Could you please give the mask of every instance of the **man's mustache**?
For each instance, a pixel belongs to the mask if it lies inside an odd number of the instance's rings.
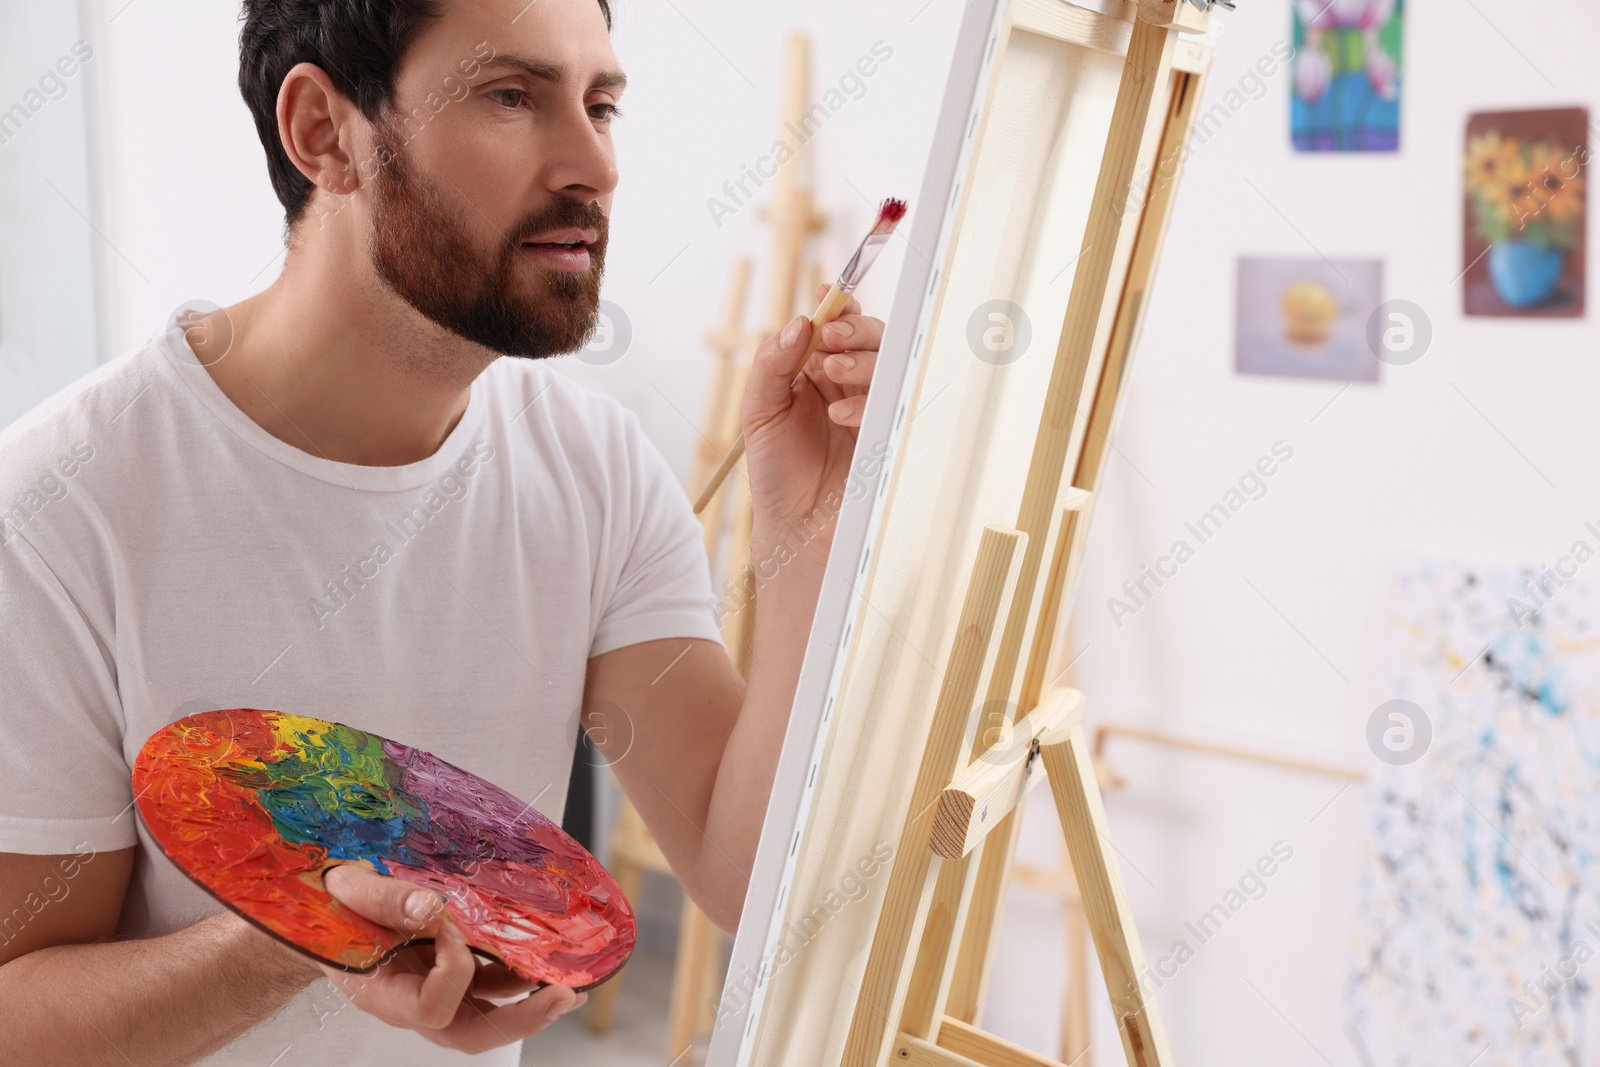
[[[597,233],[597,239],[591,250],[604,249],[608,235],[608,215],[596,202],[587,202],[569,199],[561,199],[531,218],[515,231],[516,236],[511,243],[518,245],[553,230],[568,228],[594,229]]]

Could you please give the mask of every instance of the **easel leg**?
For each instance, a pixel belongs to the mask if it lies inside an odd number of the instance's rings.
[[[896,1037],[917,953],[932,902],[941,861],[928,846],[938,794],[965,764],[978,730],[973,711],[980,693],[986,692],[994,668],[997,646],[994,636],[1011,605],[1027,539],[1005,527],[984,527],[943,680],[895,857],[841,1061],[841,1067],[880,1067],[887,1059],[890,1042]]]
[[[968,913],[963,928],[946,1015],[976,1025],[986,994],[993,958],[992,948],[1003,910],[1004,896],[1014,855],[1020,816],[1015,810],[1007,814],[985,840],[974,860],[978,869]]]
[[[1171,1067],[1173,1062],[1155,1001],[1147,999],[1138,979],[1146,970],[1145,960],[1111,841],[1087,741],[1081,726],[1075,726],[1064,741],[1042,746],[1040,750],[1066,839],[1090,932],[1096,946],[1111,1003],[1130,1067]]]
[[[1066,938],[1068,969],[1062,1033],[1062,1061],[1077,1067],[1093,1067],[1088,1002],[1087,931],[1081,899],[1073,899],[1064,904],[1063,910]]]
[[[981,847],[978,873],[969,912],[964,922],[947,1011],[950,1016],[975,1025],[984,1004],[1001,920],[1020,833],[1022,811],[1012,810],[994,827]],[[1055,545],[1046,582],[1047,590],[1021,694],[1021,707],[1036,705],[1045,690],[1044,670],[1056,626],[1061,588],[1071,553],[1077,544],[1081,513],[1076,506],[1064,509],[1054,530]],[[1001,659],[1009,675],[1014,660]],[[1019,647],[1023,636],[1019,628],[1014,637]],[[991,699],[1004,699],[1004,694],[990,692]],[[1007,638],[1013,635],[1008,619]]]
[[[956,934],[964,925],[979,867],[975,856],[969,855],[961,859],[941,861],[933,898],[922,933],[900,1025],[901,1032],[936,1042],[950,992],[953,969],[951,956],[956,947]]]
[[[686,896],[681,911],[672,998],[670,1006],[666,1053],[669,1058],[680,1056],[687,1047],[692,1044],[700,1029],[706,1001],[704,982],[710,957],[714,949],[717,930],[707,917]]]
[[[597,1034],[607,1034],[612,1027],[617,999],[620,994],[621,980],[625,974],[619,972],[594,990],[590,995],[586,1020],[591,1031]],[[611,871],[625,899],[632,901],[639,898],[645,873],[642,867],[632,862],[613,863]]]

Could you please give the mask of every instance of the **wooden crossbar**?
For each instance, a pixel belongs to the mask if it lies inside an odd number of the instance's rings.
[[[939,796],[930,841],[934,852],[945,859],[959,859],[967,855],[1010,812],[1041,779],[1042,766],[1036,757],[1039,746],[1060,738],[1081,722],[1083,695],[1076,690],[1064,688],[1056,691],[1023,719],[1006,727],[1010,740],[994,744],[967,766]]]

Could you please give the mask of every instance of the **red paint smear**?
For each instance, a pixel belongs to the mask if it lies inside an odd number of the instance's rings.
[[[496,956],[521,975],[580,988],[597,983],[616,969],[610,964],[618,944],[616,910],[608,901],[590,902],[594,892],[574,883],[570,892],[551,893],[557,887],[548,870],[537,871],[518,865],[486,864],[476,871],[470,883],[428,870],[391,864],[394,876],[444,893],[452,913],[465,929],[492,940]],[[530,897],[539,904],[529,907]]]

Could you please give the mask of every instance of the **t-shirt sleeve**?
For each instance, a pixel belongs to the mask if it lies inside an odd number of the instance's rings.
[[[590,648],[590,657],[643,641],[688,637],[722,642],[701,526],[686,495],[661,453],[645,435],[632,412],[625,412],[622,440],[623,460],[608,476],[623,480],[613,486],[614,514],[607,526],[607,546],[603,562],[613,573]]]
[[[6,621],[4,641],[0,641],[0,851],[30,854],[68,854],[87,847],[100,851],[132,847],[136,842],[136,815],[132,810],[130,771],[121,748],[121,705],[110,651],[97,636],[77,602],[21,533],[0,523],[0,617]]]

